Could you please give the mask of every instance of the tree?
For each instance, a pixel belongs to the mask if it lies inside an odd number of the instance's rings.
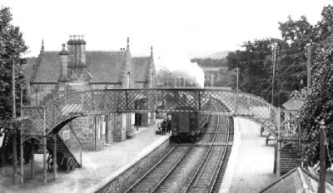
[[[18,152],[16,150],[17,145],[16,140],[16,136],[18,125],[18,121],[12,119],[13,110],[12,83],[12,67],[14,63],[15,82],[16,96],[15,100],[18,107],[20,106],[20,93],[21,89],[25,88],[24,75],[20,67],[24,60],[21,56],[28,49],[23,39],[22,34],[17,26],[13,26],[11,23],[12,19],[12,16],[9,8],[5,7],[1,7],[0,12],[0,134],[5,133],[13,133],[13,162],[13,166],[14,170],[13,174],[13,178],[15,181],[16,169],[16,156]],[[7,150],[2,147],[1,150],[1,158],[2,164],[6,164],[5,159],[9,159],[4,156]],[[19,109],[20,108],[16,108],[16,114],[19,114]],[[25,94],[25,101],[27,98]]]
[[[302,107],[299,112],[299,118],[300,130],[302,134],[302,145],[303,161],[306,166],[312,166],[320,161],[319,135],[320,131],[318,121],[322,119],[325,121],[326,128],[326,136],[328,144],[328,154],[326,158],[326,167],[331,167],[331,155],[333,155],[333,130],[331,129],[333,125],[333,98],[332,100],[333,92],[333,45],[332,47],[333,39],[332,27],[333,21],[332,15],[333,9],[331,6],[326,6],[322,12],[322,19],[313,30],[316,39],[314,50],[315,48],[313,63],[313,75],[311,91],[306,92],[305,96],[303,96],[304,105]]]
[[[10,9],[6,7],[0,9],[0,66],[0,119],[2,121],[11,119],[12,115],[12,97],[11,92],[12,68],[13,60],[15,64],[16,88],[16,103],[19,107],[20,103],[20,99],[19,99],[21,88],[25,88],[24,75],[22,71],[20,66],[23,61],[21,55],[26,52],[28,48],[26,46],[21,33],[19,27],[11,25],[12,17]],[[17,113],[19,113],[19,108],[17,108]],[[27,100],[27,97],[24,98]]]

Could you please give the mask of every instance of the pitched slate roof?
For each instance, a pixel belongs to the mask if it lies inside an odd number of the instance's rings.
[[[281,177],[281,178],[274,182],[270,185],[261,191],[259,192],[262,193],[290,193],[309,192],[317,192],[318,184],[318,177],[314,176],[304,169],[299,167],[297,167]],[[326,189],[326,192],[333,192],[333,185],[330,181],[326,181],[325,185]]]
[[[32,82],[39,82],[52,83],[56,83],[59,77],[60,73],[61,61],[58,52],[54,51],[48,51],[50,52],[45,52],[41,54],[39,60],[37,60],[35,65],[36,65],[35,78],[34,76]]]
[[[125,62],[126,51],[86,51],[86,58],[87,70],[93,77],[90,83],[100,83],[104,82],[113,83],[119,83],[119,75],[121,71],[122,66]],[[34,76],[32,82],[54,83],[57,82],[60,75],[61,62],[59,52],[45,52],[41,54],[39,59],[37,59],[28,61],[28,66],[35,65],[35,73],[29,73],[29,68],[24,72],[30,76]]]
[[[141,82],[148,81],[149,69],[150,66],[149,66],[151,58],[149,57],[133,57],[131,60],[132,64],[133,74],[132,72],[135,83],[136,82]]]
[[[87,71],[92,74],[93,78],[90,83],[97,83],[108,82],[117,83],[121,80],[119,80],[119,76],[121,72],[122,66],[123,66],[125,62],[126,52],[124,51],[111,52],[93,51],[87,51],[86,54]]]
[[[30,81],[31,76],[33,72],[33,67],[37,60],[37,58],[35,57],[30,57],[32,58],[27,58],[27,62],[26,64],[22,66],[22,69],[25,75],[25,79],[28,84]]]

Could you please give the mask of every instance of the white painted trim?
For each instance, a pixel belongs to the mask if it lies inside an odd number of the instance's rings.
[[[239,124],[239,118],[234,118],[234,139],[232,148],[230,156],[228,162],[227,166],[219,191],[219,193],[228,193],[231,186],[236,165],[238,156],[238,151],[241,144],[241,136]]]

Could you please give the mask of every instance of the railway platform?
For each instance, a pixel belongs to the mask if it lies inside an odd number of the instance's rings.
[[[35,155],[36,165],[35,164],[36,171],[34,180],[30,180],[30,164],[25,165],[25,183],[21,185],[18,181],[15,185],[12,185],[12,166],[7,166],[0,174],[0,192],[5,193],[19,192],[30,193],[56,193],[60,192],[63,193],[72,192],[70,193],[92,192],[99,188],[100,184],[118,175],[136,161],[140,159],[169,138],[169,135],[156,135],[157,123],[149,127],[142,127],[137,131],[135,131],[135,137],[132,138],[119,143],[114,143],[106,146],[101,150],[96,152],[84,151],[83,154],[83,168],[79,168],[70,173],[62,172],[58,172],[57,180],[53,180],[53,174],[48,172],[48,183],[43,186],[42,155],[37,154]]]
[[[243,192],[252,193],[258,192],[272,183],[277,179],[275,174],[273,173],[274,157],[274,149],[275,143],[270,143],[266,147],[265,138],[260,136],[260,125],[246,119],[239,118],[235,118],[234,140],[232,150],[222,184],[218,193],[239,193]]]

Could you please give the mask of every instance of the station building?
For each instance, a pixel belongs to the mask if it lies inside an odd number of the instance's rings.
[[[59,51],[45,51],[43,41],[38,57],[34,58],[29,58],[23,70],[24,70],[28,84],[28,90],[31,102],[30,106],[44,106],[60,98],[73,93],[90,90],[133,88],[154,88],[156,83],[155,68],[153,57],[153,50],[152,46],[150,56],[136,57],[132,57],[130,51],[129,38],[127,38],[127,46],[117,51],[86,51],[86,42],[81,35],[73,35],[68,41],[66,46],[64,43]],[[151,113],[129,114],[110,113],[98,115],[91,115],[75,119],[63,128],[59,134],[63,139],[67,145],[70,145],[73,137],[68,130],[73,130],[82,144],[84,150],[99,150],[106,144],[124,141],[126,138],[126,133],[134,128],[142,126],[147,126],[153,123],[155,119],[154,112]]]

